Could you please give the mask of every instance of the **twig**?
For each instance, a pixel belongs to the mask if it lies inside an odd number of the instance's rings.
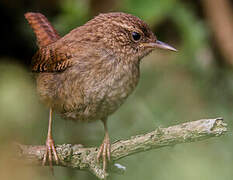
[[[185,123],[173,126],[166,128],[158,128],[153,131],[146,134],[138,135],[126,140],[120,140],[112,144],[111,155],[112,161],[115,161],[124,157],[137,153],[167,146],[171,146],[176,144],[193,142],[203,140],[212,137],[217,137],[222,135],[227,132],[227,124],[224,123],[222,118],[216,118],[214,119],[204,119]],[[61,166],[83,170],[87,170],[91,172],[95,175],[100,179],[104,179],[109,175],[103,171],[101,165],[97,163],[96,157],[98,148],[88,148],[80,147],[80,145],[62,144],[64,145],[57,145],[56,148],[60,161],[58,166]],[[42,158],[45,151],[45,146],[40,146],[22,145],[18,144],[17,156],[21,157],[25,161],[31,164],[36,164],[41,165]]]

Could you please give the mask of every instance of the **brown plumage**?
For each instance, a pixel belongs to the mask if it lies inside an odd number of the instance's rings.
[[[33,26],[35,33],[43,38],[37,37],[40,46],[32,61],[32,70],[37,73],[37,86],[38,92],[43,102],[49,107],[58,113],[66,119],[87,122],[98,120],[102,120],[105,128],[105,137],[98,154],[98,160],[102,155],[103,161],[103,168],[106,169],[106,156],[110,161],[110,146],[106,123],[107,117],[115,112],[136,87],[139,79],[139,68],[140,60],[157,47],[172,50],[176,50],[162,42],[158,41],[146,23],[135,16],[123,13],[108,13],[99,15],[85,24],[73,30],[60,39],[56,32],[42,15],[43,22],[47,22],[49,29],[56,34],[53,36],[42,28],[47,26]],[[44,164],[48,153],[50,163],[52,160],[52,149],[57,163],[58,160],[52,139],[51,132],[49,132],[46,144],[48,148],[47,152],[44,158]],[[50,127],[51,125],[51,112],[50,114]],[[47,39],[44,43],[42,39]]]
[[[39,47],[47,46],[47,45],[52,43],[58,40],[60,37],[56,30],[53,27],[47,19],[43,14],[39,13],[37,13],[29,12],[25,14],[25,17],[32,28],[36,36]]]

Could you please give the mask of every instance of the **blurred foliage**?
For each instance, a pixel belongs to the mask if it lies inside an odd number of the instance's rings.
[[[170,13],[172,13],[172,11],[176,5],[177,1],[175,0],[166,0],[162,1],[162,0],[157,1],[151,0],[144,1],[138,0],[123,0],[123,2],[121,6],[121,9],[128,12],[132,14],[136,14],[142,18],[149,23],[157,22],[161,21],[169,16]]]
[[[214,52],[207,23],[198,13],[196,8],[191,4],[176,0],[120,0],[108,11],[122,11],[134,14],[145,20],[152,28],[159,39],[173,45],[179,49],[179,53],[170,53],[162,51],[156,51],[142,61],[142,71],[140,83],[134,94],[130,96],[126,103],[113,115],[109,119],[109,128],[112,141],[149,131],[159,126],[163,127],[187,121],[222,116],[229,125],[230,132],[227,137],[213,139],[196,143],[180,145],[139,154],[122,159],[118,162],[127,167],[127,172],[123,175],[112,174],[110,179],[127,180],[133,179],[182,180],[217,180],[221,179],[226,180],[232,179],[233,153],[232,129],[233,125],[232,119],[233,115],[233,73],[231,68],[218,65],[223,60]],[[28,144],[44,144],[47,133],[48,111],[40,102],[36,94],[35,83],[30,72],[23,66],[12,62],[8,57],[3,57],[0,66],[0,136],[1,142],[17,141]],[[98,146],[103,138],[103,128],[100,122],[85,124],[74,124],[73,122],[61,120],[59,116],[55,115],[54,130],[55,143],[80,143],[89,146]],[[91,18],[92,11],[91,0],[59,0],[60,10],[53,18],[48,17],[63,36],[77,26],[81,25]],[[32,176],[36,179],[96,179],[90,173],[72,170],[65,168],[55,168],[55,177],[51,177],[48,168],[21,168],[16,171],[15,176],[10,173],[19,167],[4,165],[9,161],[5,157],[6,150],[2,150],[0,156],[0,168],[6,172],[0,175],[0,179],[13,179],[17,177],[21,179],[28,179]],[[36,45],[24,21],[21,29],[32,46]],[[30,171],[29,176],[25,175]]]
[[[67,30],[70,30],[85,23],[88,19],[89,18],[88,15],[90,10],[89,7],[89,1],[83,0],[75,1],[77,0],[67,0],[65,1],[61,1],[61,12],[57,17],[54,23],[55,28],[62,34],[68,33],[67,32]]]

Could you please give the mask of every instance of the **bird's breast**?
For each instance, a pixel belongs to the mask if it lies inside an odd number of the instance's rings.
[[[39,91],[40,97],[41,95],[43,101],[46,103],[65,118],[67,119],[78,120],[87,122],[89,121],[93,121],[105,118],[117,110],[120,106],[132,92],[135,88],[138,82],[139,78],[139,69],[137,65],[131,65],[131,66],[123,64],[102,68],[100,67],[98,71],[91,69],[83,71],[78,70],[74,67],[71,68],[62,73],[54,74],[41,74],[38,79],[37,84]],[[50,77],[50,82],[48,82],[48,77]]]
[[[86,89],[86,98],[89,103],[88,102],[89,105],[86,111],[86,113],[91,114],[96,114],[96,117],[100,118],[104,118],[116,111],[124,102],[128,96],[132,93],[136,86],[138,82],[139,78],[139,70],[138,66],[132,66],[128,67],[128,65],[119,65],[114,67],[114,69],[113,69],[107,73],[101,78],[89,83],[89,88]]]

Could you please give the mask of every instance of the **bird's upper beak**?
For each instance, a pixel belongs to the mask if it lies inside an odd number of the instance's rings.
[[[155,43],[145,43],[144,46],[150,48],[158,48],[167,50],[176,51],[178,50],[173,47],[165,43],[158,40],[157,39]]]

